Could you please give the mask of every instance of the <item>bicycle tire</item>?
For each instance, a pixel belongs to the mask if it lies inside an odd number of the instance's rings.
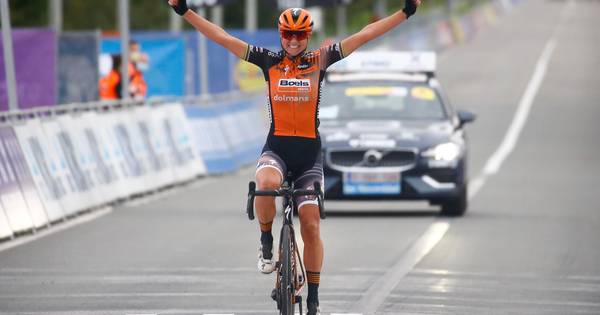
[[[293,233],[292,229],[287,225],[282,226],[282,249],[281,274],[280,293],[281,305],[280,314],[285,315],[294,315],[294,301],[295,297],[294,278],[292,267],[294,251],[291,232]]]

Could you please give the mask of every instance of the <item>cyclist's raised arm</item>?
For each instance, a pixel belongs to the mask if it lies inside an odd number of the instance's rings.
[[[421,0],[405,0],[405,7],[397,12],[385,18],[367,25],[360,31],[342,40],[341,45],[345,56],[347,56],[360,47],[370,41],[382,35],[403,22],[416,12],[417,7],[421,4]]]
[[[186,0],[168,0],[168,4],[172,7],[175,12],[181,16],[195,28],[208,38],[219,44],[227,49],[235,55],[241,58],[245,56],[248,44],[241,40],[231,35],[220,27],[210,22],[193,11],[188,9]]]

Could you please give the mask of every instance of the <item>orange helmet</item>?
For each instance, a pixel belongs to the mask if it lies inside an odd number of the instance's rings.
[[[313,21],[311,15],[307,10],[299,8],[291,8],[284,11],[280,16],[278,21],[278,25],[279,31],[300,31],[312,33]]]

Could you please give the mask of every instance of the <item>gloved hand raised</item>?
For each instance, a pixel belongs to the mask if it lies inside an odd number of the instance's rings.
[[[168,0],[168,3],[178,15],[182,16],[187,12],[189,8],[188,8],[186,0]]]
[[[402,11],[405,13],[407,18],[408,18],[413,15],[416,11],[421,2],[421,0],[405,0],[405,5]]]

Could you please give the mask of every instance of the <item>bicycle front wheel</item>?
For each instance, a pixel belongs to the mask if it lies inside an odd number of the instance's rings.
[[[282,229],[281,242],[282,251],[281,252],[282,256],[280,274],[281,279],[280,284],[280,293],[281,305],[280,314],[285,315],[293,315],[294,311],[295,295],[293,267],[294,260],[294,251],[295,251],[292,234],[294,230],[288,225],[284,225]]]

